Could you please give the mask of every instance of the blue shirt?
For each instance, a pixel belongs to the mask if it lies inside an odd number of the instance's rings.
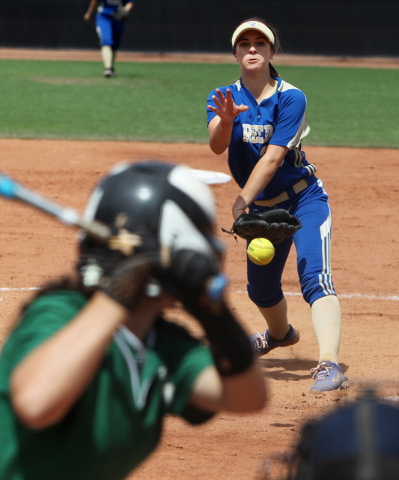
[[[282,146],[289,148],[281,166],[277,170],[271,181],[255,200],[267,200],[275,197],[303,178],[313,175],[316,170],[315,166],[308,163],[301,148],[301,140],[308,134],[310,129],[307,123],[305,114],[306,108],[306,98],[303,92],[278,77],[277,91],[270,97],[258,104],[251,92],[246,88],[241,79],[232,85],[219,88],[225,96],[228,88],[231,90],[234,102],[238,105],[247,105],[250,109],[241,113],[234,120],[231,140],[228,152],[228,163],[233,177],[241,188],[244,187],[253,169],[258,161],[264,154],[269,144]],[[208,98],[208,105],[216,106],[212,99],[212,95],[216,95],[216,90],[212,90]],[[208,123],[217,115],[208,109]]]

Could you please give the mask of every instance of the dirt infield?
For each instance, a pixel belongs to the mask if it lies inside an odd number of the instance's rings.
[[[396,274],[399,267],[398,228],[392,218],[399,192],[399,150],[381,150],[341,149],[306,147],[308,159],[315,164],[330,196],[333,215],[332,258],[335,285],[340,298],[343,317],[340,363],[352,386],[346,391],[327,394],[311,395],[309,389],[312,383],[309,370],[316,365],[318,351],[312,328],[309,308],[301,298],[295,265],[295,252],[290,256],[283,280],[288,302],[291,321],[301,331],[301,342],[295,346],[276,350],[260,360],[270,387],[270,401],[265,411],[254,415],[233,415],[221,414],[208,424],[195,429],[174,418],[167,419],[161,445],[155,454],[130,478],[150,480],[228,479],[233,480],[256,479],[258,466],[270,455],[283,453],[293,445],[302,423],[305,419],[356,397],[361,389],[370,382],[377,384],[381,395],[395,397],[399,395],[398,369],[399,365],[395,336],[398,332],[399,289]],[[228,173],[225,156],[217,157],[204,145],[26,140],[0,140],[2,155],[2,170],[57,202],[82,210],[94,182],[113,165],[119,161],[152,158],[184,163],[197,168]],[[21,304],[34,293],[31,289],[52,278],[61,276],[73,269],[76,233],[28,207],[1,199],[2,222],[1,237],[0,306],[0,343],[3,339]],[[248,333],[266,329],[255,307],[246,296],[244,241],[236,241],[219,230],[219,236],[228,246],[226,270],[230,277],[229,299]],[[232,219],[230,214],[231,202],[237,193],[236,184],[230,183],[212,186],[217,201],[219,226],[230,227]],[[178,319],[196,333],[201,332],[197,325],[178,310]]]
[[[289,307],[290,320],[301,333],[301,342],[295,346],[276,350],[260,360],[270,389],[270,400],[264,412],[253,415],[218,415],[206,425],[194,428],[175,418],[167,418],[162,441],[156,453],[128,479],[153,480],[214,480],[218,479],[241,480],[260,479],[259,469],[267,458],[284,453],[294,445],[301,426],[306,419],[355,398],[370,383],[377,386],[380,397],[399,397],[397,341],[398,330],[399,289],[396,276],[399,266],[398,227],[394,220],[399,192],[399,150],[308,147],[304,145],[309,161],[315,164],[329,194],[333,215],[332,260],[334,283],[340,299],[343,319],[340,363],[350,382],[349,390],[327,394],[310,395],[311,381],[309,370],[317,364],[318,350],[311,323],[310,310],[301,297],[293,248],[282,280]],[[191,167],[228,173],[225,154],[219,157],[212,154],[207,145],[112,142],[90,142],[0,139],[3,171],[55,201],[82,210],[95,181],[118,161],[151,158],[187,164]],[[70,272],[74,267],[76,232],[23,205],[0,199],[2,215],[0,270],[0,347],[20,307],[44,282]],[[243,240],[236,241],[219,230],[231,226],[231,203],[238,191],[234,182],[212,186],[217,203],[219,237],[228,247],[226,270],[230,278],[229,301],[248,332],[264,331],[265,325],[257,311],[246,295],[245,248]],[[324,59],[320,57],[297,57],[279,56],[275,63],[399,68],[398,59]],[[98,52],[59,52],[0,49],[0,58],[65,59],[100,61]],[[230,56],[141,55],[121,52],[117,61],[234,61]],[[200,328],[181,311],[177,311],[177,318],[195,333],[200,334]],[[281,474],[281,467],[275,466],[271,472]]]

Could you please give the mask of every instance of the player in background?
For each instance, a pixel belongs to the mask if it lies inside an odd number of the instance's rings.
[[[305,117],[306,97],[301,91],[280,78],[278,73],[270,62],[280,45],[275,30],[260,19],[254,18],[243,22],[234,32],[232,38],[233,53],[240,67],[242,76],[235,84],[215,89],[209,94],[207,111],[210,148],[215,154],[223,154],[228,148],[228,163],[233,176],[241,190],[232,207],[232,213],[235,220],[245,212],[262,211],[274,208],[284,208],[297,217],[304,225],[292,238],[276,245],[274,259],[267,266],[258,266],[247,259],[248,292],[250,299],[256,304],[267,323],[268,329],[263,333],[256,333],[250,337],[256,355],[264,355],[274,348],[292,345],[299,341],[300,335],[288,322],[287,303],[282,290],[281,280],[284,267],[293,241],[297,252],[297,266],[303,297],[310,304],[314,329],[319,347],[318,365],[311,371],[315,380],[311,392],[329,391],[348,387],[347,381],[338,364],[338,353],[340,341],[341,315],[340,306],[332,283],[330,256],[331,238],[331,215],[328,197],[321,180],[315,176],[316,168],[306,160],[305,154],[301,149],[301,141],[310,131]]]
[[[96,19],[96,30],[99,37],[102,58],[104,66],[104,75],[107,79],[116,75],[114,68],[117,50],[119,49],[125,28],[125,22],[133,6],[133,1],[127,0],[91,0],[87,11],[83,18],[86,22],[90,21],[94,11],[97,10]]]
[[[151,161],[118,165],[95,188],[89,200],[85,214],[86,221],[95,219],[111,227],[115,236],[108,245],[84,235],[80,236],[77,278],[58,282],[42,290],[23,310],[17,324],[5,343],[0,358],[0,478],[10,480],[26,478],[69,480],[122,480],[155,449],[160,439],[164,415],[176,414],[195,425],[208,421],[216,411],[247,412],[261,410],[266,402],[265,379],[251,348],[249,340],[223,299],[222,265],[223,247],[214,235],[215,213],[213,194],[206,184],[194,178],[187,167]],[[177,299],[202,326],[207,336],[207,343],[191,336],[184,328],[164,319],[163,310],[173,306]]]

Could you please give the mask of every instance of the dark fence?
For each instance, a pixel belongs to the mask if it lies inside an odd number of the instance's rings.
[[[341,0],[330,1],[320,0],[305,1],[287,0],[136,0],[132,15],[127,24],[121,50],[152,52],[229,52],[231,34],[237,24],[251,16],[262,17],[276,27],[279,33],[284,53],[297,54],[352,56],[399,56],[399,0],[382,0],[378,1],[360,0],[353,1]],[[20,0],[0,2],[0,47],[44,48],[55,49],[94,49],[99,47],[93,21],[88,24],[82,20],[89,3],[82,0]]]

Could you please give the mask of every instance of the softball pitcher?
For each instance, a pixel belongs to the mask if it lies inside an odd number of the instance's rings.
[[[311,388],[312,392],[336,390],[349,386],[338,364],[338,353],[340,341],[341,316],[340,307],[332,282],[330,256],[331,238],[331,215],[328,197],[321,180],[315,176],[316,168],[307,161],[305,154],[301,149],[301,141],[309,132],[305,114],[307,98],[299,89],[283,80],[270,62],[279,46],[279,41],[273,28],[260,19],[255,18],[245,21],[237,27],[232,36],[233,53],[240,67],[242,76],[235,84],[215,89],[209,94],[207,111],[210,147],[214,153],[221,154],[228,149],[228,163],[233,176],[241,190],[232,207],[233,218],[237,219],[242,213],[280,208],[288,210],[302,222],[302,227],[293,237],[275,246],[275,258],[266,266],[256,265],[247,259],[248,296],[256,304],[269,327],[264,333],[256,333],[250,337],[256,355],[265,355],[274,348],[292,345],[299,341],[300,333],[288,323],[287,304],[282,289],[281,280],[284,266],[294,240],[297,253],[297,268],[304,299],[311,307],[313,324],[320,351],[318,365],[311,371],[315,380]]]
[[[101,53],[104,66],[104,75],[107,79],[116,75],[114,67],[117,50],[119,49],[125,28],[125,22],[128,17],[130,12],[133,7],[133,1],[129,0],[91,0],[87,11],[84,17],[84,21],[89,21],[94,11],[97,10],[96,19],[96,30],[99,37],[101,49]]]

